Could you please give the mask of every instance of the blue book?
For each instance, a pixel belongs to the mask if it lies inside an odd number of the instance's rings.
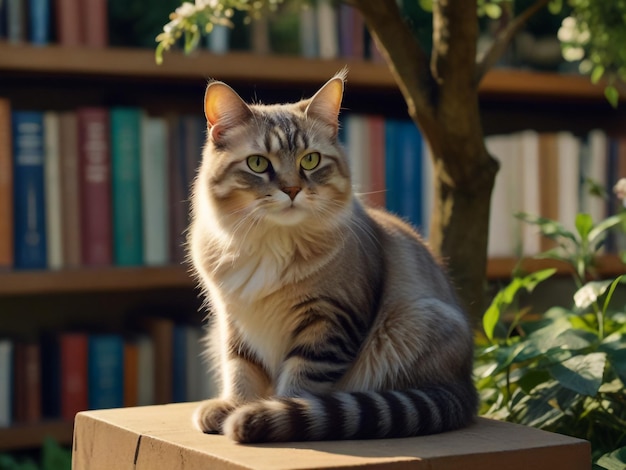
[[[173,348],[172,393],[173,402],[183,402],[187,400],[187,365],[186,348],[187,336],[186,327],[182,325],[175,325],[173,332]]]
[[[50,6],[51,0],[29,0],[29,6],[28,10],[29,18],[29,38],[31,43],[37,45],[45,45],[49,44],[51,35],[50,24],[51,17],[50,10]]]
[[[94,335],[89,337],[88,352],[88,403],[90,409],[118,408],[124,406],[124,345],[122,337],[117,335]]]
[[[16,269],[44,269],[47,265],[46,232],[46,220],[44,194],[44,138],[43,113],[38,111],[12,111],[12,127],[14,166],[14,244],[15,254],[14,261]]]
[[[137,108],[114,108],[110,110],[111,130],[112,193],[114,262],[119,266],[143,265],[143,260],[142,204],[141,197],[141,131],[142,111]]]
[[[400,216],[402,208],[400,203],[402,189],[401,184],[402,170],[401,166],[400,141],[399,142],[401,121],[391,119],[385,120],[385,168],[386,206],[387,210]]]
[[[401,162],[401,196],[400,203],[401,207],[400,214],[414,226],[417,228],[421,228],[423,224],[422,209],[422,169],[423,165],[422,161],[423,147],[422,137],[420,132],[412,121],[403,121],[400,128],[399,144],[400,146],[399,151]]]

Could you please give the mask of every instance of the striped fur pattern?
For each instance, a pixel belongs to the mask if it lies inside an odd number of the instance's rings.
[[[223,82],[210,82],[205,97],[208,137],[194,189],[189,240],[190,259],[207,300],[209,329],[206,351],[221,380],[221,396],[200,403],[192,420],[203,433],[222,433],[239,442],[381,438],[429,434],[460,428],[472,422],[478,402],[472,382],[472,333],[443,270],[412,227],[385,211],[365,207],[352,192],[348,161],[336,137],[345,76],[344,71],[325,84],[312,98],[293,104],[275,105],[247,104]]]

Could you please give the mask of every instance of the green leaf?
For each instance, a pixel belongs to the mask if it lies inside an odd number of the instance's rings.
[[[582,239],[586,239],[593,227],[593,221],[591,215],[584,213],[577,214],[575,222],[576,228],[581,238]]]
[[[430,12],[432,12],[433,6],[433,0],[418,0],[418,3],[421,8],[425,11]]]
[[[614,371],[626,387],[626,349],[617,350],[607,353],[609,362]]]
[[[622,447],[614,451],[606,454],[605,454],[598,459],[597,464],[601,466],[607,470],[624,470],[626,467],[626,447]]]
[[[494,338],[494,331],[497,324],[500,318],[500,309],[496,298],[492,303],[483,316],[483,328],[487,337],[492,342]]]
[[[551,0],[549,4],[548,5],[549,12],[554,15],[556,15],[560,13],[562,9],[563,5],[563,0]]]
[[[496,19],[500,17],[502,13],[502,11],[501,7],[497,4],[492,3],[488,3],[484,5],[484,11],[487,16],[492,19]]]
[[[605,353],[598,352],[585,355],[575,356],[567,360],[560,364],[557,364],[549,368],[550,373],[562,386],[579,394],[593,397],[596,395],[601,385],[607,358]]]
[[[617,108],[618,106],[619,97],[619,93],[617,89],[613,86],[607,86],[604,91],[605,96],[608,102],[610,103],[613,108]]]
[[[595,225],[592,230],[589,231],[587,238],[590,244],[594,243],[599,237],[603,236],[606,231],[619,224],[623,222],[626,218],[626,213],[622,213],[607,218]]]
[[[597,84],[600,80],[604,74],[605,70],[605,69],[602,65],[598,65],[594,67],[590,77],[591,81],[593,84]]]
[[[620,275],[611,283],[607,296],[606,296],[603,308],[603,312],[606,313],[608,310],[608,306],[612,298],[614,292],[618,284],[621,283],[624,278],[624,275]]]

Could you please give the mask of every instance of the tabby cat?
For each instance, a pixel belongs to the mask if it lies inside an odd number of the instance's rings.
[[[273,105],[247,104],[227,85],[216,80],[208,84],[204,102],[208,133],[203,159],[194,187],[189,242],[190,256],[211,310],[207,350],[221,379],[221,397],[201,402],[193,417],[194,424],[205,433],[222,433],[238,442],[387,438],[444,432],[468,425],[474,417],[478,399],[472,382],[472,339],[470,326],[444,273],[416,232],[399,218],[384,211],[365,207],[352,191],[348,161],[338,141],[338,119],[346,72],[341,72],[328,81],[312,98],[291,104]]]

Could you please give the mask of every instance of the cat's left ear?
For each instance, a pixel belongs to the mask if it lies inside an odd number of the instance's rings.
[[[339,125],[338,118],[342,100],[345,80],[348,69],[343,69],[327,82],[311,99],[305,111],[306,116],[320,119],[333,129],[333,133],[336,135]]]
[[[243,121],[252,116],[252,112],[248,106],[232,88],[222,82],[215,81],[210,83],[207,87],[205,95],[204,106],[205,115],[211,136],[214,140],[218,139],[223,132],[229,129],[240,125]]]

